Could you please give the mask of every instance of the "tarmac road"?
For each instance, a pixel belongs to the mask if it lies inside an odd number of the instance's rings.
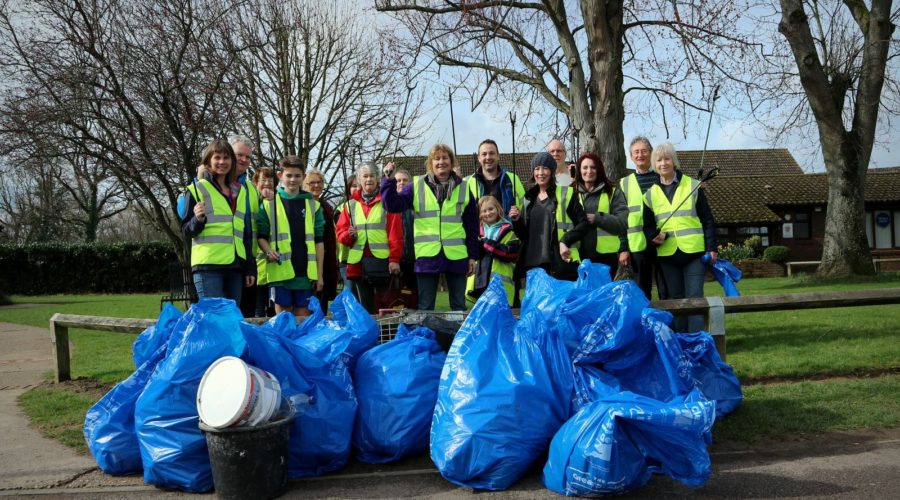
[[[690,489],[661,476],[654,477],[647,486],[630,494],[627,498],[728,498],[881,499],[900,498],[900,428],[834,433],[755,443],[751,447],[733,443],[717,443],[712,446],[713,475],[703,487]],[[99,471],[91,458],[42,437],[31,428],[15,402],[16,397],[33,384],[39,383],[50,368],[49,333],[43,329],[0,323],[0,436],[0,497],[91,498],[213,498],[212,494],[199,495],[164,491],[144,484],[141,476],[111,477]],[[376,466],[354,463],[338,473],[318,478],[291,481],[284,498],[408,498],[471,499],[498,498],[511,499],[562,498],[541,486],[539,466],[505,492],[478,492],[458,487],[442,479],[426,455],[386,466]]]

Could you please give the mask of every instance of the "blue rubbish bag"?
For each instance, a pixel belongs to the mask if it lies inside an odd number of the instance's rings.
[[[344,467],[349,459],[351,437],[357,405],[356,398],[349,372],[342,358],[351,338],[345,335],[333,335],[330,346],[323,344],[324,339],[318,339],[321,353],[314,353],[299,344],[288,335],[295,329],[293,315],[284,312],[274,321],[258,327],[246,324],[242,327],[247,344],[246,361],[271,373],[281,384],[282,396],[288,400],[297,414],[291,425],[288,455],[288,475],[293,478],[318,476]]]
[[[167,345],[169,339],[175,326],[182,316],[182,313],[174,306],[167,303],[161,312],[156,324],[150,327],[140,334],[135,340],[133,344],[133,358],[135,367],[139,367],[152,357],[161,346]]]
[[[133,354],[136,370],[125,380],[118,384],[89,409],[86,415],[83,430],[86,442],[92,455],[105,473],[113,475],[122,475],[142,472],[142,465],[139,446],[135,430],[134,410],[136,402],[157,365],[166,356],[168,339],[181,317],[181,312],[171,305],[167,305],[161,313],[156,323],[138,336],[133,345]]]
[[[431,458],[443,477],[449,481],[465,487],[492,490],[506,489],[519,479],[546,450],[551,438],[570,414],[573,383],[572,368],[562,340],[549,328],[540,308],[547,302],[531,300],[522,311],[522,319],[516,323],[508,304],[502,281],[495,276],[470,313],[453,341],[442,372],[431,431]],[[529,283],[543,272],[529,271]]]
[[[354,374],[354,381],[359,403],[359,408],[354,429],[354,446],[356,458],[365,463],[381,463],[390,462],[426,451],[429,444],[429,434],[436,401],[441,374],[446,355],[436,341],[434,332],[428,328],[420,327],[413,329],[401,324],[394,339],[369,350],[359,358]]]
[[[705,331],[691,334],[678,334],[677,339],[685,353],[692,361],[691,377],[693,386],[699,389],[707,399],[716,400],[716,419],[735,411],[742,401],[742,387],[731,366],[722,360],[715,346],[713,338]]]
[[[377,344],[379,336],[379,325],[358,302],[348,289],[339,295],[331,305],[332,319],[325,318],[318,300],[314,296],[310,300],[309,308],[312,314],[294,329],[285,328],[293,339],[303,338],[303,344],[309,349],[316,352],[335,347],[334,336],[348,336],[351,342],[343,347],[344,351],[345,361],[352,370],[357,358],[363,353]]]
[[[334,328],[326,325],[307,331],[297,331],[290,341],[292,345],[290,352],[301,375],[310,388],[299,395],[293,403],[298,414],[292,427],[300,432],[292,435],[290,447],[291,459],[288,472],[290,477],[303,477],[318,476],[344,467],[349,461],[354,424],[358,403],[348,363],[351,345],[359,339],[344,328]]]
[[[586,291],[595,290],[611,282],[609,267],[603,264],[597,263],[592,263],[588,258],[579,264],[578,271],[578,277],[574,286],[575,290]]]
[[[554,436],[550,446],[549,456],[542,475],[542,483],[552,491],[569,496],[592,496],[623,493],[640,487],[647,483],[653,473],[662,473],[688,486],[701,486],[709,477],[712,468],[706,446],[710,443],[715,411],[715,402],[706,400],[697,390],[688,395],[679,397],[665,403],[628,392],[624,392],[601,399],[579,410]]]
[[[132,375],[118,384],[89,409],[86,414],[83,431],[86,442],[93,457],[102,471],[111,475],[124,475],[142,472],[142,463],[140,450],[135,430],[135,404],[160,360],[165,356],[167,346],[161,345]]]
[[[169,340],[166,357],[160,362],[137,401],[135,408],[135,424],[144,472],[144,481],[149,484],[193,492],[204,492],[213,488],[211,468],[205,439],[198,426],[199,420],[196,404],[198,386],[207,368],[215,361],[224,356],[242,356],[246,345],[240,326],[243,316],[233,301],[226,299],[203,299],[188,310],[176,325]]]
[[[704,254],[702,258],[703,262],[706,263],[709,270],[722,287],[727,297],[736,296],[740,296],[740,292],[737,288],[736,283],[742,279],[742,271],[733,265],[729,260],[718,258],[714,264],[710,265],[709,262],[710,259],[709,254]]]

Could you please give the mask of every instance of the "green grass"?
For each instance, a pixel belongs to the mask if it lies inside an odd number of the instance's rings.
[[[98,399],[97,394],[73,392],[64,387],[48,386],[34,388],[21,395],[18,402],[31,420],[32,425],[45,436],[54,439],[63,444],[82,452],[88,450],[82,432],[86,412]]]
[[[745,401],[734,413],[717,422],[714,431],[715,441],[750,441],[761,438],[865,428],[887,428],[900,426],[900,376],[886,376],[872,379],[841,379],[747,386],[744,390]]]
[[[849,375],[860,376],[896,373],[900,368],[900,305],[832,309],[732,314],[727,316],[728,360],[745,386],[745,401],[742,408],[716,425],[716,439],[750,441],[758,437],[859,428],[900,426],[900,376],[893,375],[871,378],[806,381],[800,380]],[[79,296],[11,297],[15,303],[41,304],[37,307],[0,309],[0,321],[46,327],[50,317],[56,312],[104,316],[155,318],[159,312],[159,295],[85,295]],[[80,433],[84,413],[100,394],[77,392],[66,386],[45,386],[30,391],[21,398],[23,407],[42,432],[76,448],[85,449]],[[69,332],[74,345],[72,366],[73,376],[108,384],[124,379],[132,372],[131,347],[135,335],[73,330]],[[855,290],[900,286],[900,274],[883,274],[873,279],[852,282],[794,278],[747,279],[738,284],[743,295]],[[715,282],[707,284],[706,295],[721,295],[721,287]],[[437,308],[448,309],[447,293],[439,293],[437,299]],[[793,383],[760,384],[773,380]]]
[[[12,301],[17,304],[40,304],[34,307],[8,308],[0,310],[0,321],[47,328],[50,318],[55,313],[80,314],[84,315],[141,318],[156,318],[159,314],[159,294],[136,294],[128,295],[13,296]],[[136,335],[73,329],[69,329],[70,341],[73,345],[71,368],[72,378],[85,377],[92,378],[102,382],[117,382],[127,377],[135,369],[131,357],[131,347]],[[52,373],[47,373],[47,379],[52,379]]]

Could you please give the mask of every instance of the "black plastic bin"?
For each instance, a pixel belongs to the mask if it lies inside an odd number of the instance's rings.
[[[216,494],[219,499],[262,499],[275,498],[283,494],[287,484],[287,470],[289,431],[293,415],[265,424],[252,427],[233,427],[221,429],[212,428],[201,422],[200,429],[204,432],[209,452]]]

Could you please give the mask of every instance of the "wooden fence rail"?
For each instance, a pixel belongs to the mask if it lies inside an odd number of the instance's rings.
[[[725,313],[735,313],[865,306],[900,304],[900,288],[885,288],[871,290],[760,295],[733,297],[715,297],[652,301],[651,307],[669,311],[676,315],[701,314],[705,317],[706,329],[713,337],[721,357],[726,358],[725,328]],[[55,380],[59,382],[70,379],[70,359],[68,329],[72,328],[138,334],[157,322],[151,319],[119,318],[76,315],[56,313],[51,319],[49,324],[56,369]],[[247,320],[258,324],[267,318],[251,318]]]

